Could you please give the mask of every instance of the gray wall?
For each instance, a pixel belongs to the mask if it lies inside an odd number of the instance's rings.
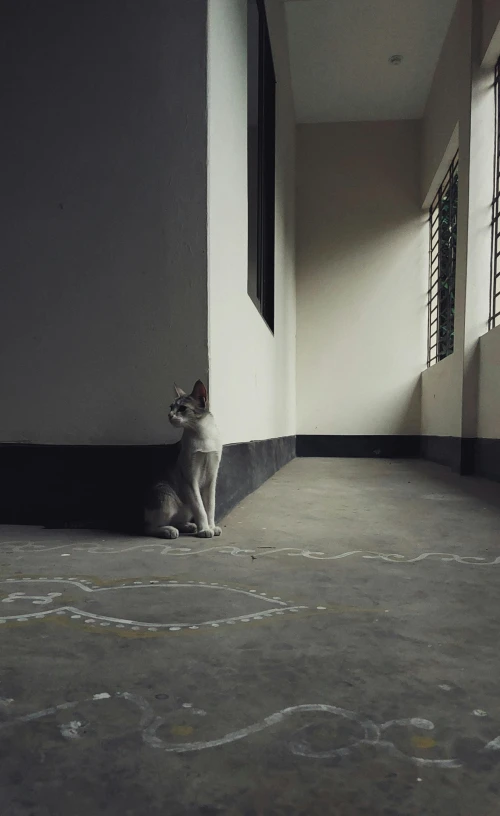
[[[71,3],[66,0],[4,0],[2,7],[1,174],[0,381],[0,442],[79,444],[146,444],[172,440],[165,409],[171,399],[171,381],[175,378],[187,388],[207,371],[206,188],[206,3],[181,0],[106,0]]]

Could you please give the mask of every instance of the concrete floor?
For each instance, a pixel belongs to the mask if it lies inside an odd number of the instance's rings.
[[[500,533],[500,486],[454,476],[423,462],[300,459],[292,462],[223,521],[223,538],[207,542],[187,537],[174,543],[88,532],[3,527],[0,532],[0,811],[3,816],[216,816],[407,816],[492,816],[500,811]]]

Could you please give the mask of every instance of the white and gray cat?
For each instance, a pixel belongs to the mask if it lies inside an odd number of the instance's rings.
[[[145,509],[145,531],[147,535],[171,539],[177,538],[181,532],[207,538],[221,535],[221,529],[215,525],[215,508],[216,482],[222,451],[220,435],[213,416],[209,410],[207,389],[199,379],[189,395],[175,385],[176,398],[170,407],[169,420],[172,425],[183,430],[180,453],[176,463],[166,480],[155,485],[151,498]]]

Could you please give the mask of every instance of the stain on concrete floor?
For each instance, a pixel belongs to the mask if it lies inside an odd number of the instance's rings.
[[[190,537],[171,543],[84,531],[0,527],[0,802],[2,816],[125,816],[194,814],[340,816],[487,816],[498,812],[500,748],[499,666],[500,486],[456,477],[427,463],[360,460],[294,460],[223,521],[223,539],[202,543]]]

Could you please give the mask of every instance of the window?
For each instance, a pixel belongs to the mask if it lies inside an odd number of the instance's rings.
[[[263,0],[247,0],[247,99],[248,119],[247,123],[248,199],[248,293],[271,330],[274,331],[274,255],[275,233],[275,77],[268,29]]]
[[[454,158],[438,191],[431,206],[429,219],[430,229],[430,267],[428,301],[428,367],[450,355],[454,349],[455,286],[457,223],[458,186],[458,152]]]
[[[495,138],[494,161],[494,177],[492,211],[492,242],[491,265],[490,294],[489,327],[491,329],[500,324],[500,271],[499,266],[500,244],[499,238],[500,226],[499,210],[500,204],[500,58],[495,66],[495,80],[494,84],[495,100]]]

